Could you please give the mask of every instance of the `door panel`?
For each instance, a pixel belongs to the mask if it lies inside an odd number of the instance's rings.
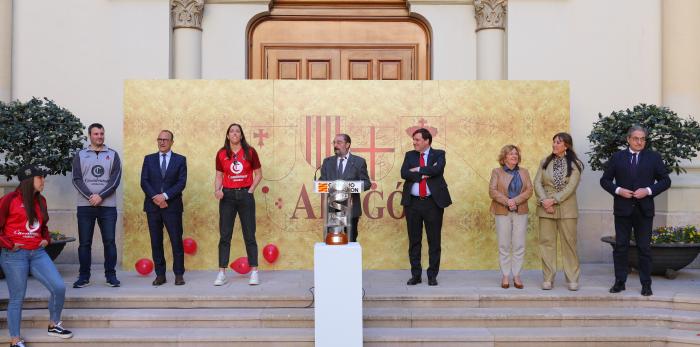
[[[394,48],[389,47],[380,49],[346,49],[341,52],[342,65],[341,74],[341,79],[362,79],[381,80],[385,79],[390,80],[407,80],[418,79],[414,74],[413,63],[414,65],[414,50],[410,48]]]
[[[304,79],[325,80],[332,79],[355,80],[406,80],[417,79],[415,73],[415,47],[389,47],[368,49],[350,47],[322,48],[312,47],[296,47],[292,49],[281,47],[270,47],[266,48],[264,79]]]
[[[321,80],[340,79],[340,52],[336,49],[308,49],[300,48],[296,49],[274,48],[266,49],[265,74],[265,79],[310,79]]]

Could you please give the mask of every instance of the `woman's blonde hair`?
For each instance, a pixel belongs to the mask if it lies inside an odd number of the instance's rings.
[[[518,154],[518,164],[521,162],[522,158],[520,149],[517,146],[509,144],[510,145],[506,145],[501,148],[500,153],[498,157],[498,161],[501,166],[505,166],[505,161],[507,154],[511,152],[514,148]]]

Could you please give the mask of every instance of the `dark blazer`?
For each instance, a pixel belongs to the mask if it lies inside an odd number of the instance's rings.
[[[401,205],[408,206],[411,200],[411,188],[413,184],[420,182],[422,175],[427,175],[427,185],[436,204],[441,208],[446,208],[452,203],[443,174],[446,163],[445,151],[437,149],[431,148],[428,157],[428,163],[417,172],[410,172],[410,168],[418,167],[420,163],[420,156],[419,152],[414,150],[406,152],[404,160],[401,169],[401,177],[406,180],[404,183]]]
[[[161,177],[160,166],[160,152],[147,155],[144,158],[141,174],[141,188],[145,194],[144,207],[144,212],[156,212],[162,209],[152,202],[152,197],[161,193],[166,193],[168,197],[168,207],[163,211],[174,212],[183,212],[182,193],[186,186],[187,174],[187,170],[186,157],[172,152],[172,154],[166,172],[165,177]]]
[[[647,149],[641,151],[639,155],[637,172],[636,176],[632,174],[631,158],[632,154],[627,149],[616,152],[608,162],[605,170],[600,180],[600,185],[607,191],[614,196],[614,215],[619,216],[630,216],[633,211],[635,201],[637,201],[643,213],[648,217],[654,217],[655,210],[653,198],[669,188],[671,184],[667,169],[658,153]],[[640,188],[650,187],[652,194],[640,200],[633,198],[627,199],[615,194],[616,187],[619,187],[634,191]]]
[[[337,172],[337,156],[332,156],[325,158],[322,164],[320,180],[332,181],[334,180],[363,181],[363,190],[366,191],[370,189],[371,183],[368,173],[367,166],[365,159],[359,156],[350,153],[347,159],[343,173],[341,177],[338,177]],[[362,215],[360,194],[352,194],[352,217],[358,217]]]

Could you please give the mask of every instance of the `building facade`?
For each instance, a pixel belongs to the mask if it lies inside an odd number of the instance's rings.
[[[123,81],[131,79],[244,79],[248,78],[417,79],[450,80],[500,79],[521,80],[570,80],[571,130],[577,152],[587,159],[588,143],[586,137],[598,115],[644,103],[668,106],[682,116],[699,115],[700,103],[700,0],[410,0],[303,1],[221,0],[0,0],[0,101],[46,96],[76,114],[86,124],[98,121],[106,126],[106,144],[120,151],[123,147]],[[579,187],[579,251],[582,262],[612,262],[610,248],[599,237],[613,233],[612,200],[597,184],[601,173],[586,169]],[[657,199],[657,225],[700,224],[700,163],[686,163],[687,174],[672,177],[673,187]],[[69,177],[51,176],[47,181],[46,195],[50,203],[52,228],[77,236],[74,192]],[[381,59],[386,51],[407,53],[399,66]],[[77,262],[76,244],[58,259],[62,262]],[[549,143],[543,143],[542,153],[525,153],[529,156],[542,156],[550,150]],[[13,188],[13,182],[3,184],[6,191]],[[404,44],[411,36],[415,42]],[[372,68],[361,62],[373,62]]]

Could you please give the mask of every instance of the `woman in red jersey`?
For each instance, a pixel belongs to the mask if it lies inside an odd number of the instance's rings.
[[[230,246],[236,214],[239,216],[249,264],[251,269],[249,285],[259,285],[258,267],[258,249],[255,235],[256,229],[254,192],[262,177],[261,165],[256,150],[247,143],[241,125],[233,123],[227,129],[224,145],[216,154],[216,171],[214,196],[219,202],[219,223],[220,239],[218,247],[219,253],[219,272],[213,285],[220,286],[227,282],[225,271],[229,261],[230,251]]]

